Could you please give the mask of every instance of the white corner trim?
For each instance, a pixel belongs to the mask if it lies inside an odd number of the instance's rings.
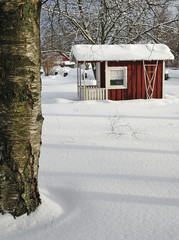
[[[105,61],[105,80],[106,94],[106,100],[108,100],[108,90],[107,79],[108,73],[107,75],[108,69],[108,61]]]

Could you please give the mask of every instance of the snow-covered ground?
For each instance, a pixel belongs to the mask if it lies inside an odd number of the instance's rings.
[[[25,215],[14,220],[12,216],[8,215],[0,216],[0,239],[11,240],[59,240],[179,240],[179,234],[179,70],[169,70],[170,79],[165,82],[165,99],[122,101],[115,102],[111,101],[78,101],[76,91],[76,70],[71,70],[67,77],[58,76],[48,77],[43,77],[42,81],[43,85],[42,102],[43,114],[45,118],[42,137],[43,143],[41,151],[39,175],[39,185],[42,201],[42,205],[33,213],[29,216]]]

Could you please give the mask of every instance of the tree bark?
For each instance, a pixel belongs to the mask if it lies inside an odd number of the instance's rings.
[[[39,56],[40,48],[39,20],[40,18],[41,0],[0,0],[0,212],[4,213],[8,212],[15,217],[25,213],[29,214],[36,209],[40,202],[40,198],[38,188],[38,172],[41,138],[41,132],[43,119],[41,111],[41,92],[40,69],[40,60]]]

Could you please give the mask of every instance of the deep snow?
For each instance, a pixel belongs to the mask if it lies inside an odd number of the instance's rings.
[[[0,216],[0,239],[11,240],[41,239],[54,240],[170,240],[179,240],[179,234],[179,70],[169,70],[170,79],[165,82],[165,99],[121,101],[116,102],[110,101],[78,101],[76,94],[76,69],[70,71],[67,77],[57,76],[43,77],[42,81],[43,85],[42,102],[43,114],[45,118],[42,137],[43,143],[41,151],[39,175],[39,185],[42,201],[41,206],[29,216],[25,215],[14,220],[12,216],[8,215]]]

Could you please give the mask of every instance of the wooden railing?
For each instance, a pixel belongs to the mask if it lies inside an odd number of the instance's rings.
[[[80,87],[80,98],[83,100],[106,100],[106,89],[104,88],[98,88],[95,86],[87,86],[84,88],[85,87]]]

